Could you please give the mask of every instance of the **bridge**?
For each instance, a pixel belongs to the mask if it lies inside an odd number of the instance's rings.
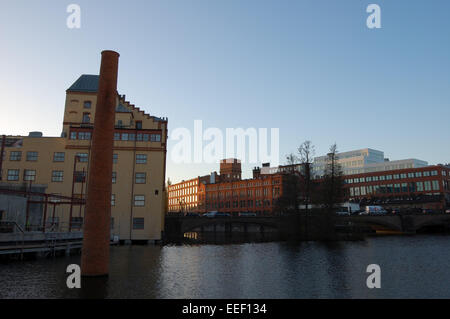
[[[174,216],[166,216],[165,221],[165,231],[166,237],[173,239],[180,239],[187,233],[195,232],[200,233],[208,232],[213,233],[279,233],[279,230],[283,228],[284,220],[280,217],[216,217],[212,218],[204,217]]]
[[[397,215],[366,215],[344,216],[338,217],[337,220],[346,222],[348,224],[352,224],[357,226],[370,227],[375,230],[385,230],[406,233],[415,233],[419,231],[429,229],[435,227],[442,227],[450,230],[450,214],[415,214],[405,215],[399,214]]]
[[[324,223],[329,219],[325,215],[315,214],[312,211],[307,218],[304,214],[297,215],[277,216],[239,217],[221,217],[209,218],[205,217],[171,216],[166,216],[165,221],[165,236],[169,241],[173,240],[177,241],[181,239],[188,233],[219,233],[230,234],[234,233],[249,234],[265,234],[278,235],[278,239],[301,238],[307,237],[310,240],[318,240],[327,235],[322,233],[324,232]],[[412,214],[410,215],[390,215],[336,216],[335,221],[335,225],[346,226],[352,226],[352,228],[393,231],[404,233],[414,233],[435,227],[445,228],[450,231],[450,214]]]

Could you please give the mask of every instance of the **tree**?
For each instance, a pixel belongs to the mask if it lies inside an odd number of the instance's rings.
[[[320,204],[324,207],[327,212],[333,211],[337,204],[341,203],[343,201],[344,193],[344,185],[343,172],[341,166],[338,162],[338,154],[337,147],[336,143],[330,147],[330,151],[327,155],[327,162],[323,178],[321,182],[319,195],[318,200]]]
[[[309,205],[311,198],[311,190],[312,168],[312,162],[315,151],[314,147],[311,141],[307,140],[300,145],[298,149],[299,159],[302,166],[303,179],[304,187],[304,199],[306,210],[306,215],[308,215]]]
[[[281,212],[290,211],[299,212],[299,195],[300,189],[299,176],[297,168],[299,159],[295,154],[291,153],[286,158],[286,165],[284,168],[283,182],[282,189],[282,196],[277,199],[277,204],[278,208]]]

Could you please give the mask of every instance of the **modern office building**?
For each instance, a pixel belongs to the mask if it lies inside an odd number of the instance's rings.
[[[384,157],[384,152],[377,150],[367,148],[346,152],[338,153],[338,164],[341,165],[344,175],[349,175],[392,170],[400,169],[425,167],[429,164],[425,161],[414,159],[408,159],[391,161]],[[317,177],[323,176],[325,172],[327,161],[327,155],[314,158],[313,169],[313,175]]]
[[[149,115],[126,100],[124,95],[117,95],[115,122],[111,210],[111,219],[112,235],[118,236],[120,240],[145,240],[149,241],[160,240],[164,222],[164,204],[167,131],[167,118],[161,118]],[[4,156],[1,165],[1,180],[3,185],[14,184],[22,184],[26,190],[28,184],[38,184],[44,187],[46,194],[55,194],[73,198],[86,198],[86,192],[92,134],[94,121],[99,77],[95,75],[82,75],[66,92],[66,98],[62,132],[61,137],[46,137],[38,132],[33,132],[26,136],[4,136],[2,146]],[[78,225],[82,223],[84,212],[84,207],[69,205],[58,205],[53,213],[49,213],[53,223],[72,225],[76,219]],[[14,217],[12,212],[8,212],[7,208],[3,208],[10,219]]]

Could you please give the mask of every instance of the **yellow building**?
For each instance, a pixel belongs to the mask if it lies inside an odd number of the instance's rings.
[[[164,225],[166,148],[167,142],[167,118],[160,118],[147,114],[126,100],[124,95],[118,95],[117,100],[114,141],[112,200],[112,234],[118,236],[120,240],[136,240],[153,241],[160,240]],[[66,92],[65,110],[61,137],[44,137],[38,132],[33,132],[28,136],[6,136],[2,169],[2,183],[19,184],[29,183],[43,185],[46,189],[46,193],[85,198],[89,166],[90,146],[94,120],[99,76],[95,75],[82,75]],[[56,217],[61,224],[69,224],[70,205],[59,205],[56,210]],[[84,207],[75,206],[72,210],[72,218],[83,218]]]

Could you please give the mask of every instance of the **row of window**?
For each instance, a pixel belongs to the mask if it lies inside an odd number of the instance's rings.
[[[414,172],[398,174],[394,174],[377,176],[372,176],[356,178],[345,179],[345,183],[349,184],[356,183],[372,182],[389,180],[393,180],[411,178],[417,178],[424,177],[435,176],[439,175],[437,170],[432,170],[434,171]],[[443,176],[446,176],[446,171],[442,171]]]
[[[131,133],[120,133],[116,132],[118,133],[114,133],[114,141],[142,141],[146,142],[150,141],[151,142],[161,142],[161,134],[153,134],[137,133],[139,134]],[[70,140],[91,140],[92,136],[91,132],[79,131],[70,131]]]
[[[21,161],[22,157],[22,151],[11,151],[9,161]],[[38,161],[38,152],[34,151],[26,151],[26,161]],[[53,158],[53,162],[65,162],[65,152],[54,152]],[[147,154],[136,154],[136,164],[147,164]],[[88,162],[89,156],[88,158],[88,153],[77,153],[78,161],[81,162]],[[118,154],[113,154],[113,163],[117,165],[118,159]]]
[[[142,217],[137,217],[133,218],[133,229],[141,230],[144,229],[145,221],[146,220]],[[72,217],[71,223],[72,227],[72,229],[82,229],[84,218],[82,217]],[[60,221],[59,217],[48,217],[47,220],[47,225],[59,225]],[[114,217],[111,217],[111,221],[110,226],[111,229],[114,229]]]
[[[7,181],[19,181],[20,171],[19,169],[9,169],[7,175]],[[36,181],[36,170],[25,169],[23,176],[23,181]],[[64,178],[64,171],[60,171],[55,170],[52,171],[52,175],[51,182],[63,182]],[[139,172],[135,174],[135,184],[146,184],[146,173]],[[85,182],[86,172],[76,171],[74,177],[75,182]],[[117,181],[117,176],[116,172],[112,172],[112,182],[114,185]]]
[[[20,151],[11,151],[9,160],[12,161],[21,161],[22,157],[22,152]],[[37,161],[38,159],[38,152],[34,151],[30,151],[26,152],[26,160],[29,161]]]
[[[352,187],[349,189],[350,193],[350,197],[357,196],[362,196],[374,194],[380,194],[401,193],[431,191],[440,191],[439,181],[434,180],[432,181],[418,182],[402,183],[397,184],[375,185],[356,187]]]
[[[237,201],[229,202],[231,201],[222,202],[206,203],[206,207],[207,209],[220,208],[243,208],[264,207],[271,207],[271,201],[269,200],[249,200],[247,201],[243,200],[241,201]]]
[[[134,199],[133,204],[135,207],[144,207],[145,205],[145,195],[134,195]],[[111,206],[116,206],[117,199],[115,194],[112,194],[111,197]]]

